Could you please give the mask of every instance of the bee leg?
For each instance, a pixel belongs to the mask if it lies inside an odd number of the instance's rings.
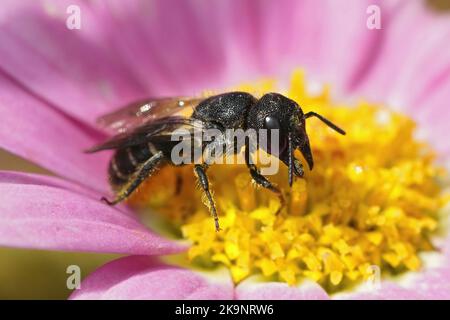
[[[257,185],[259,185],[275,193],[278,197],[280,202],[280,206],[277,211],[276,214],[277,214],[285,207],[286,203],[285,198],[281,190],[262,175],[259,172],[257,168],[254,164],[249,164],[248,167],[250,171],[250,174]]]
[[[101,200],[105,202],[109,205],[114,205],[122,201],[131,195],[144,180],[150,176],[156,167],[159,162],[163,159],[163,153],[160,151],[154,155],[147,160],[142,166],[137,173],[137,174],[117,196],[114,200],[111,201],[104,197],[103,196]]]
[[[249,168],[250,174],[255,183],[275,193],[278,197],[280,202],[280,206],[275,214],[277,214],[285,207],[286,203],[285,197],[280,189],[272,183],[265,177],[261,175],[256,165],[250,162],[251,157],[248,146],[245,149],[245,159],[247,167]]]
[[[206,173],[207,166],[205,164],[201,165],[202,164],[196,164],[194,168],[194,172],[197,177],[200,184],[200,185],[205,193],[206,196],[209,204],[209,208],[212,215],[214,219],[216,231],[220,231],[219,221],[214,201],[209,188],[209,182]]]

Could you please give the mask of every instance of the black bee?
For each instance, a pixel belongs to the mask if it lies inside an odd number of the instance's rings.
[[[118,190],[115,200],[101,199],[110,205],[114,205],[130,196],[137,187],[154,172],[157,167],[168,164],[175,165],[171,159],[171,150],[180,141],[172,141],[171,137],[174,130],[181,128],[192,130],[199,127],[206,129],[217,129],[223,132],[227,129],[255,129],[279,130],[279,154],[272,154],[269,147],[265,151],[279,158],[288,168],[289,185],[292,185],[293,176],[302,177],[304,172],[301,162],[294,157],[294,150],[299,149],[311,170],[314,164],[306,128],[305,119],[315,116],[336,131],[344,135],[345,131],[315,112],[304,113],[296,102],[278,93],[267,93],[259,99],[248,93],[242,92],[229,92],[205,98],[166,98],[143,101],[135,103],[99,119],[99,123],[103,126],[114,130],[119,133],[107,141],[86,151],[93,152],[109,149],[117,150],[110,161],[109,170],[110,181],[114,189]],[[282,206],[284,202],[281,190],[260,173],[257,167],[251,160],[251,153],[253,149],[245,142],[245,160],[251,176],[255,183],[274,192],[280,197]],[[208,200],[211,213],[214,217],[216,230],[220,230],[216,207],[210,191],[206,170],[208,166],[205,162],[194,165],[194,172]],[[204,149],[210,142],[205,142],[201,145]],[[241,151],[234,149],[234,154]]]

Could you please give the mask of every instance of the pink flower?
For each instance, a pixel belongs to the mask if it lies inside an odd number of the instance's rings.
[[[191,95],[204,89],[225,87],[263,75],[283,76],[299,65],[317,82],[331,82],[339,99],[361,97],[409,108],[401,110],[417,120],[427,139],[439,152],[443,162],[450,153],[450,143],[447,137],[448,105],[450,98],[450,19],[430,12],[421,1],[306,1],[166,1],[121,1],[95,2],[55,1],[9,1],[0,10],[0,146],[57,174],[60,178],[4,171],[0,173],[0,244],[4,246],[56,250],[118,253],[130,255],[105,265],[89,276],[71,297],[78,299],[248,299],[327,299],[329,295],[318,285],[311,282],[294,288],[281,283],[254,283],[245,280],[235,288],[228,275],[208,277],[193,271],[163,264],[155,256],[180,252],[186,247],[157,235],[147,228],[124,206],[109,207],[97,200],[109,192],[106,171],[110,153],[87,155],[81,151],[105,138],[95,127],[95,119],[100,115],[133,100],[150,96]],[[400,284],[385,279],[375,291],[340,295],[345,298],[450,298],[450,238],[437,243],[441,259],[434,265],[412,275],[407,283]],[[382,30],[371,30],[366,27],[367,9],[374,2],[381,8]],[[81,29],[69,30],[66,26],[66,8],[72,4],[79,5],[81,14]]]

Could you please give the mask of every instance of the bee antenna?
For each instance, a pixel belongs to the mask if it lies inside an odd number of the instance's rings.
[[[339,133],[343,135],[347,134],[346,133],[343,129],[340,128],[329,120],[319,114],[318,114],[314,112],[309,112],[305,114],[303,118],[306,119],[310,118],[311,117],[315,117],[319,119],[323,122],[328,126],[333,129]]]

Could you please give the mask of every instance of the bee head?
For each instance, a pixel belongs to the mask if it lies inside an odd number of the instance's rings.
[[[274,130],[278,130],[279,136],[278,150],[272,150],[270,138],[273,135],[268,134],[269,143],[259,146],[270,154],[277,157],[289,167],[289,183],[291,186],[294,174],[299,177],[303,177],[303,169],[299,160],[294,158],[294,151],[298,149],[302,153],[311,171],[313,168],[314,162],[308,135],[306,131],[306,119],[312,116],[317,117],[333,129],[342,134],[346,134],[344,131],[323,117],[313,112],[305,114],[296,102],[278,93],[268,93],[263,96],[249,112],[247,123],[248,128],[252,128],[256,130],[265,129],[270,131]]]

